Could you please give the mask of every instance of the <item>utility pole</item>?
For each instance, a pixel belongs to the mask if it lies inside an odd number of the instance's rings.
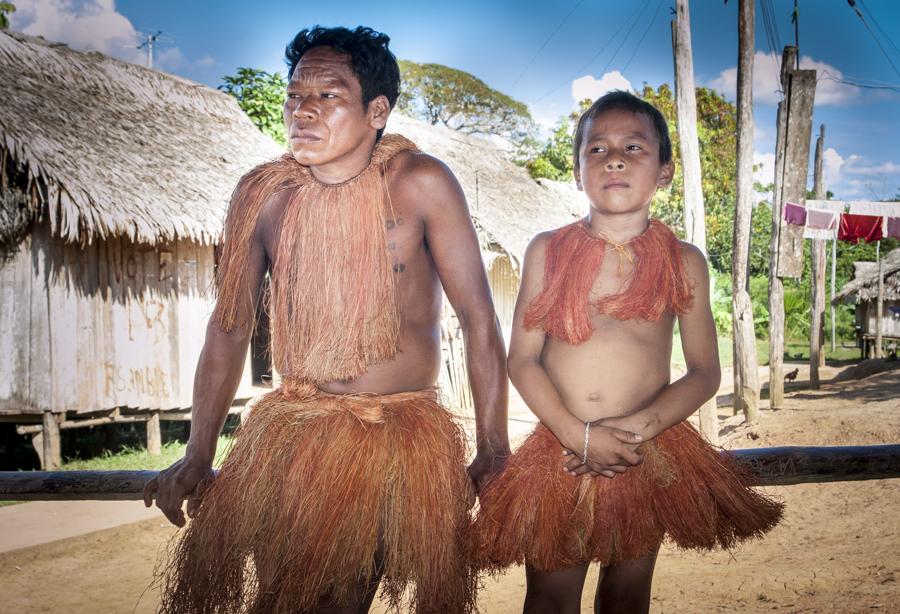
[[[704,209],[698,139],[696,127],[696,98],[693,69],[689,9],[688,0],[676,0],[676,18],[672,23],[673,48],[675,61],[675,86],[677,121],[684,185],[684,214],[685,238],[706,253],[705,213]]]
[[[784,293],[782,277],[799,277],[802,271],[803,240],[801,227],[783,224],[782,217],[784,202],[805,203],[812,115],[816,81],[816,70],[792,70],[796,64],[798,52],[797,47],[787,46],[782,54],[781,80],[785,98],[778,104],[775,173],[775,191],[773,200],[769,282],[769,376],[770,408],[781,409],[784,401],[783,361],[784,347]]]
[[[673,50],[675,63],[675,89],[678,132],[682,165],[684,190],[684,220],[686,240],[694,244],[706,255],[706,235],[698,136],[696,126],[696,96],[694,82],[691,43],[690,21],[688,0],[676,0],[676,18],[672,23]],[[718,421],[715,395],[699,409],[700,432],[714,445],[718,445]]]
[[[147,48],[147,68],[152,69],[153,67],[153,54],[154,46],[159,37],[162,33],[162,31],[158,31],[152,34],[148,34],[146,41],[137,47],[137,49]]]
[[[753,424],[759,421],[759,382],[753,314],[747,279],[753,198],[753,142],[754,124],[752,104],[752,79],[754,59],[754,29],[755,25],[754,0],[739,0],[739,37],[737,103],[737,149],[736,156],[737,184],[733,236],[732,273],[733,290],[732,294],[734,354],[733,364],[734,386],[733,402],[735,413],[743,411],[746,423]]]
[[[813,389],[818,389],[820,384],[819,368],[825,366],[824,343],[826,245],[824,239],[813,239],[811,245],[811,307],[810,348],[810,381]],[[826,191],[823,180],[823,156],[825,132],[825,126],[821,124],[819,135],[816,142],[814,172],[814,187],[816,200],[826,200]]]

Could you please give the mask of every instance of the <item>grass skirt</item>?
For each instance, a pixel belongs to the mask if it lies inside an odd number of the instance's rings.
[[[601,477],[574,477],[563,470],[562,446],[550,430],[540,424],[508,461],[502,472],[488,484],[481,498],[481,507],[472,532],[478,567],[496,572],[510,565],[526,563],[539,570],[549,571],[595,562],[607,565],[644,556],[656,550],[665,534],[679,547],[695,549],[729,548],[741,540],[762,535],[780,521],[783,506],[749,488],[746,471],[707,443],[688,422],[681,422],[640,447],[645,462],[612,479]]]
[[[469,481],[464,469],[464,435],[449,413],[437,403],[435,390],[380,396],[329,395],[315,390],[280,389],[262,397],[238,432],[229,454],[211,488],[204,494],[199,513],[177,542],[162,577],[162,613],[306,612],[324,604],[346,604],[355,587],[374,578],[379,537],[384,548],[382,595],[398,610],[407,586],[410,612],[467,612],[473,610],[475,583],[461,537],[469,523]]]

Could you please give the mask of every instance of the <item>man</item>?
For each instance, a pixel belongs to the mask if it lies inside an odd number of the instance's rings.
[[[385,597],[395,605],[411,582],[410,607],[423,612],[472,611],[475,584],[459,534],[468,525],[469,477],[477,490],[507,456],[505,352],[463,191],[447,167],[398,135],[381,136],[399,89],[399,71],[386,36],[361,27],[300,31],[288,48],[289,80],[284,112],[291,154],[253,170],[239,182],[229,209],[217,278],[220,292],[195,378],[193,426],[185,456],[146,486],[145,503],[156,502],[172,522],[183,527],[182,501],[193,520],[174,552],[163,585],[162,611],[366,612],[383,576]],[[216,478],[211,468],[216,442],[238,383],[265,274],[272,276],[273,361],[284,383],[257,403]],[[462,433],[436,401],[434,389],[440,362],[439,327],[442,286],[455,309],[464,333],[477,422],[477,455],[464,474]]]

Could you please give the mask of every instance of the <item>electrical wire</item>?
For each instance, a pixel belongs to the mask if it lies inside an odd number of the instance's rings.
[[[621,70],[621,72],[625,72],[638,51],[641,47],[648,33],[654,24],[658,16],[664,0],[660,0],[658,4],[652,20],[648,24],[631,55]]]
[[[618,36],[625,26],[635,18],[644,9],[640,5],[619,27],[613,35],[606,40],[606,42],[597,53],[593,56],[568,79],[560,83],[549,90],[535,101],[540,102],[555,92],[560,88],[571,83],[577,77],[583,73],[606,49]],[[650,0],[642,6],[646,7]]]
[[[860,19],[878,46],[884,56],[895,72],[900,76],[900,71],[884,47],[856,4],[856,0],[848,0],[848,3]]]
[[[545,40],[513,83],[509,90],[514,89],[525,75],[529,69],[554,37],[577,9],[583,4],[584,0],[579,0],[559,24],[556,28]]]

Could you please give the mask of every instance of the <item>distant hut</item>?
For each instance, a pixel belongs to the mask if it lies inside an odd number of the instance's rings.
[[[248,120],[231,96],[177,77],[14,32],[0,32],[0,91],[0,248],[0,420],[19,423],[19,433],[31,433],[46,467],[59,462],[58,429],[107,423],[147,421],[150,450],[159,449],[159,419],[183,418],[190,405],[193,376],[212,303],[214,243],[219,237],[229,196],[239,176],[257,164],[278,155],[280,149]],[[240,395],[250,395],[250,369],[245,369]]]
[[[587,213],[587,200],[573,185],[546,180],[534,181],[524,169],[513,164],[505,153],[486,140],[465,135],[442,126],[434,126],[394,113],[389,120],[388,130],[408,137],[424,151],[437,157],[447,164],[459,180],[464,190],[479,239],[498,318],[508,342],[524,253],[532,237],[539,232],[568,224]],[[463,345],[456,320],[445,299],[443,330],[444,344],[442,358],[444,365],[439,380],[441,388],[452,406],[469,410],[473,405],[466,377]]]
[[[855,313],[857,336],[863,359],[871,356],[878,327],[877,318],[879,267],[877,262],[854,262],[854,278],[844,286],[834,298],[833,303],[846,303],[855,305]],[[891,251],[883,258],[884,274],[884,295],[881,326],[882,340],[893,342],[894,348],[900,337],[900,248]]]

